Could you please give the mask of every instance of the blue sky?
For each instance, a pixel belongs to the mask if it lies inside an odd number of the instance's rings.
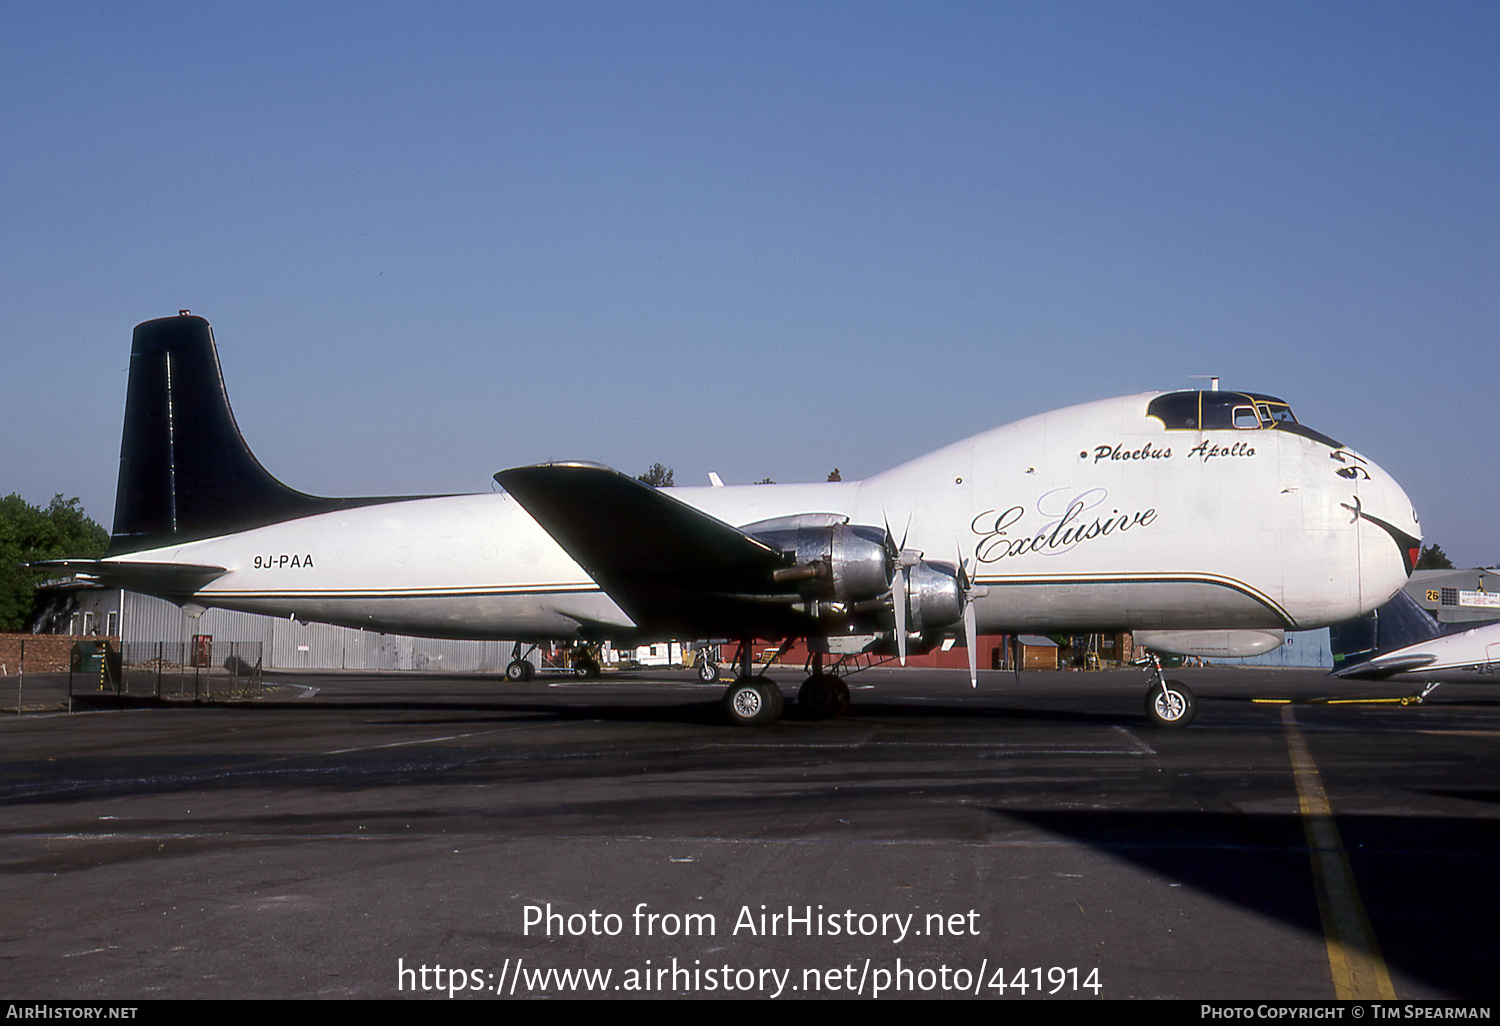
[[[0,5],[0,335],[6,383],[0,493],[79,495],[96,520],[111,522],[131,326],[187,307],[214,323],[235,415],[263,463],[292,486],[329,495],[487,490],[495,469],[553,458],[592,458],[638,474],[656,460],[675,468],[677,482],[821,480],[833,466],[856,478],[1017,417],[1111,394],[1198,386],[1193,374],[1287,397],[1303,420],[1381,462],[1413,495],[1428,535],[1461,564],[1498,563],[1495,388],[1500,289],[1500,5],[1475,3],[797,3],[169,4],[14,2]]]

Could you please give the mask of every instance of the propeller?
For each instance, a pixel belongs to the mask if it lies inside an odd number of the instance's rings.
[[[893,572],[891,587],[891,593],[895,623],[895,636],[900,664],[904,666],[906,662],[907,632],[906,618],[907,614],[907,569],[898,563]]]
[[[910,567],[920,560],[921,553],[908,551],[905,545],[910,526],[910,514],[901,543],[897,545],[891,532],[888,517],[885,518],[885,544],[890,577],[891,596],[895,623],[895,637],[900,665],[906,665],[908,595],[910,580]]]
[[[905,531],[900,545],[896,543],[887,518],[885,524],[885,545],[897,651],[901,666],[906,664],[910,591],[912,586],[911,568],[922,563],[922,552],[905,548]],[[961,617],[968,656],[971,688],[977,688],[977,617],[973,600],[988,593],[988,588],[976,586],[969,576],[961,548],[957,553],[955,577],[961,603]],[[929,564],[934,569],[945,564]]]
[[[966,564],[960,549],[958,563],[958,581],[963,600],[963,610],[962,615],[965,639],[968,655],[968,664],[972,689],[977,689],[977,631],[976,612],[972,599],[979,596],[979,590],[972,585],[966,570]]]

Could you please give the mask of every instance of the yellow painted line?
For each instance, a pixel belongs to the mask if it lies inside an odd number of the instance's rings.
[[[1418,704],[1414,698],[1409,696],[1397,698],[1362,698],[1340,699],[1312,699],[1298,700],[1298,704],[1321,705],[1366,704]],[[1251,698],[1252,704],[1267,704],[1288,705],[1293,704],[1293,699]]]
[[[1427,729],[1415,731],[1416,733],[1430,735],[1472,737],[1495,737],[1500,736],[1500,730],[1460,729]]]
[[[1336,998],[1340,1000],[1393,1000],[1396,996],[1387,969],[1359,897],[1352,870],[1310,750],[1297,727],[1293,708],[1289,705],[1281,711],[1297,789]]]

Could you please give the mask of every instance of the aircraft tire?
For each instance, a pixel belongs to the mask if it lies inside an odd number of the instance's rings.
[[[696,672],[699,679],[707,683],[712,683],[718,680],[720,676],[720,669],[718,665],[711,660],[705,659],[697,663]]]
[[[585,679],[598,679],[601,675],[601,668],[598,662],[588,656],[574,661],[573,667],[575,676]]]
[[[722,703],[726,714],[732,725],[757,727],[770,725],[780,717],[784,707],[784,700],[778,685],[764,677],[742,677],[735,680],[726,690]]]
[[[848,710],[850,703],[848,687],[842,679],[828,674],[814,674],[806,679],[798,692],[798,705],[809,715],[817,719],[833,719],[843,716]]]
[[[530,679],[530,674],[526,673],[530,665],[527,661],[517,659],[508,664],[505,671],[505,676],[508,681],[515,682],[521,682]]]
[[[1195,718],[1196,704],[1192,691],[1180,682],[1168,680],[1164,685],[1152,686],[1146,697],[1145,707],[1148,718],[1156,726],[1170,728],[1184,728]]]

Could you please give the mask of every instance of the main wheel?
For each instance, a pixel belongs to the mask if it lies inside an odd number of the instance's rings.
[[[576,677],[588,679],[598,679],[601,674],[601,668],[598,662],[591,657],[585,656],[574,660],[573,670]]]
[[[840,678],[826,674],[814,674],[806,679],[798,692],[798,704],[815,718],[828,719],[840,717],[848,710],[850,699],[847,684]]]
[[[1145,707],[1148,718],[1157,726],[1181,728],[1187,726],[1194,718],[1196,707],[1193,692],[1180,682],[1168,680],[1162,685],[1152,686],[1146,697]]]
[[[531,675],[527,672],[530,668],[530,664],[525,660],[516,659],[508,664],[505,671],[506,679],[513,682],[520,682],[530,679]]]
[[[767,726],[780,717],[784,704],[784,699],[778,686],[764,677],[737,678],[726,690],[723,700],[723,707],[731,723],[738,726]]]

